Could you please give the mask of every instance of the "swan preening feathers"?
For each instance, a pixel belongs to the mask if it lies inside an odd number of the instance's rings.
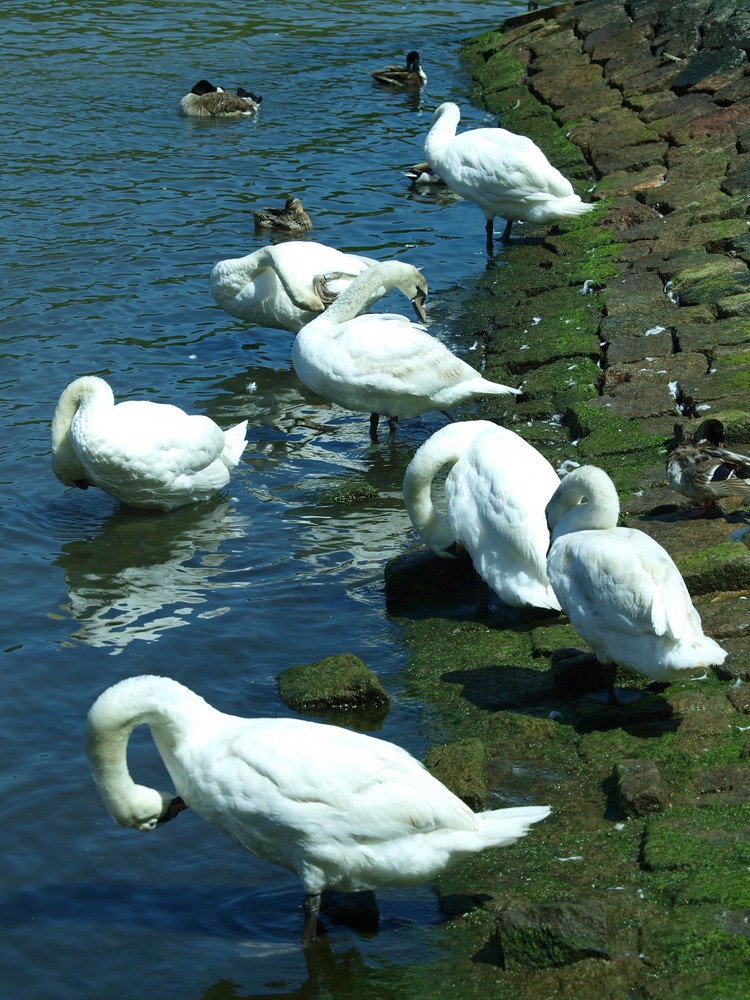
[[[379,415],[387,415],[393,436],[398,419],[413,417],[434,409],[444,410],[480,395],[518,394],[519,390],[487,380],[468,364],[457,357],[422,326],[396,314],[358,314],[366,303],[394,288],[401,290],[413,303],[418,315],[424,316],[422,305],[427,293],[427,282],[416,267],[399,261],[376,263],[360,273],[328,309],[300,330],[292,348],[292,360],[297,375],[306,386],[326,399],[347,409],[371,413],[370,436],[376,441]]]
[[[430,167],[457,194],[476,203],[485,215],[487,251],[491,253],[493,246],[494,217],[499,216],[507,220],[502,240],[508,241],[513,220],[541,223],[557,221],[586,213],[594,208],[593,204],[583,203],[568,180],[550,163],[540,149],[528,138],[500,128],[485,128],[475,129],[456,135],[456,129],[460,120],[460,110],[456,104],[448,102],[440,105],[435,112],[424,146],[425,157]]]
[[[168,510],[213,496],[229,482],[231,468],[237,465],[246,446],[246,420],[224,432],[209,416],[189,415],[176,406],[145,401],[127,401],[115,405],[113,393],[107,382],[97,376],[84,376],[70,383],[60,396],[52,421],[52,467],[57,478],[67,486],[96,486],[124,503],[140,508]]]
[[[214,86],[210,81],[203,79],[194,85],[190,92],[181,99],[180,107],[183,114],[194,117],[235,117],[253,114],[258,110],[262,99],[239,87],[237,93],[226,92],[222,88]]]
[[[554,469],[541,454],[516,433],[486,420],[451,423],[435,432],[416,452],[405,473],[403,489],[406,507],[412,521],[426,544],[441,557],[451,557],[450,547],[457,543],[467,550],[479,575],[506,604],[513,606],[528,605],[559,610],[560,606],[547,578],[546,557],[550,542],[544,507],[561,481]],[[445,482],[445,515],[438,513],[431,496],[433,478],[446,465],[451,466]]]
[[[118,824],[146,831],[155,828],[189,807],[256,856],[298,873],[306,892],[303,942],[314,940],[321,892],[327,888],[354,891],[389,886],[414,886],[430,880],[466,856],[488,847],[512,843],[550,813],[547,806],[518,807],[475,813],[404,750],[389,742],[333,726],[295,719],[243,718],[219,712],[198,695],[172,679],[146,675],[123,680],[103,692],[89,710],[85,743],[94,780],[111,814]],[[176,790],[166,793],[134,782],[127,767],[127,744],[133,728],[146,723]]]
[[[614,664],[657,681],[668,682],[693,671],[724,662],[727,653],[712,639],[705,635],[682,576],[666,550],[643,531],[617,526],[619,503],[614,484],[603,470],[585,465],[567,474],[546,507],[552,540],[547,562],[548,576],[557,597],[575,630],[589,645],[602,664]]]
[[[272,246],[263,247],[246,256],[218,261],[210,274],[210,289],[216,303],[229,314],[259,326],[275,328],[296,332],[322,312],[358,274],[375,262],[372,258],[346,253],[316,242],[289,241]],[[379,297],[377,288],[363,305],[363,309]]]

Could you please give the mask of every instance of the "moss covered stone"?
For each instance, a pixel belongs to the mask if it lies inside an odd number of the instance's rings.
[[[280,697],[287,706],[296,711],[319,714],[331,710],[369,710],[384,714],[390,703],[389,697],[376,675],[362,660],[350,653],[327,657],[314,663],[293,666],[281,672],[277,677]]]

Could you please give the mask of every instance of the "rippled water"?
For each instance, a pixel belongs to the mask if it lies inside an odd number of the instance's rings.
[[[384,614],[382,564],[413,541],[400,493],[403,469],[419,443],[444,420],[439,415],[402,423],[395,448],[369,445],[364,417],[329,408],[301,388],[290,365],[291,334],[247,327],[213,307],[207,274],[216,260],[249,252],[257,246],[249,212],[298,193],[314,221],[313,239],[383,259],[396,256],[422,266],[430,284],[429,315],[433,332],[469,356],[451,330],[463,289],[486,267],[482,216],[474,206],[412,192],[400,172],[419,158],[432,111],[445,98],[459,101],[466,126],[481,124],[458,63],[459,41],[522,9],[522,4],[437,0],[430,4],[291,1],[255,11],[169,3],[8,2],[3,5],[5,72],[3,187],[4,307],[0,317],[4,563],[1,833],[5,875],[0,962],[7,996],[76,997],[298,995],[312,975],[298,945],[301,891],[296,877],[251,858],[191,813],[149,838],[115,827],[92,785],[82,747],[84,715],[98,691],[127,675],[160,671],[182,681],[222,709],[246,715],[285,715],[274,678],[283,667],[343,651],[357,653],[379,674],[395,701],[381,734],[422,755],[418,707],[400,696],[401,632]],[[145,396],[209,414],[225,426],[248,416],[250,444],[225,497],[164,516],[127,511],[99,491],[64,491],[49,468],[49,423],[59,392],[84,372],[106,376],[119,398]],[[441,920],[428,886],[419,892],[381,892],[381,931],[371,939],[336,927],[325,975],[335,996],[363,994],[371,970],[407,966],[430,956],[430,928]],[[258,118],[231,122],[190,121],[177,115],[178,99],[201,77],[263,93]],[[418,47],[429,82],[419,97],[373,87],[367,70],[396,60]],[[146,734],[134,734],[131,765],[139,778],[158,782],[162,770]],[[378,502],[349,508],[330,499],[337,485],[359,481],[378,490]],[[336,434],[312,429],[315,420],[336,425]]]

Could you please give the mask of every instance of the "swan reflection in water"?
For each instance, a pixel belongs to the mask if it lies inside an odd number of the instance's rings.
[[[213,501],[180,509],[166,516],[117,508],[101,525],[96,536],[79,538],[64,544],[54,564],[62,568],[68,589],[68,604],[62,607],[80,624],[70,637],[93,647],[112,647],[118,652],[133,640],[154,641],[163,631],[188,624],[196,606],[207,603],[207,592],[219,585],[215,578],[222,572],[228,554],[225,542],[245,535],[248,518],[237,511],[229,501],[218,498]],[[210,614],[220,614],[222,609],[212,609]]]

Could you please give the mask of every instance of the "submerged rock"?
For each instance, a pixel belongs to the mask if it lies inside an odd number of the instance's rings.
[[[390,704],[390,699],[375,673],[367,667],[363,661],[354,655],[345,653],[328,657],[314,663],[293,666],[281,672],[277,677],[280,698],[288,707],[298,712],[320,714],[332,710],[353,710],[366,711],[384,717]]]

